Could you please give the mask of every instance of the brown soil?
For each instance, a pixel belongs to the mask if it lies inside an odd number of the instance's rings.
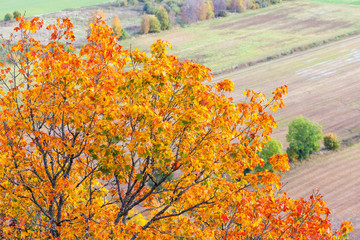
[[[269,62],[260,64],[217,77],[214,81],[226,78],[233,79],[235,86],[235,91],[231,95],[236,102],[246,100],[241,93],[247,88],[270,94],[272,90],[284,84],[288,85],[289,93],[285,100],[285,108],[275,113],[275,118],[278,122],[279,128],[274,131],[273,137],[280,140],[286,148],[287,144],[285,138],[288,124],[294,119],[302,115],[323,126],[324,134],[331,132],[337,134],[340,141],[349,142],[346,140],[359,141],[360,131],[360,84],[359,80],[360,72],[360,36],[353,37],[300,53]],[[334,229],[338,229],[343,220],[353,221],[354,231],[349,239],[360,239],[360,188],[360,166],[359,162],[360,150],[360,143],[337,152],[322,152],[301,164],[297,164],[294,169],[287,173],[281,181],[285,184],[284,189],[292,198],[309,197],[315,189],[319,189],[332,212],[332,220],[334,224]]]
[[[350,235],[350,239],[360,239],[360,204],[359,200],[360,196],[359,188],[360,184],[360,166],[359,162],[360,150],[360,143],[349,148],[345,148],[337,152],[330,152],[324,153],[314,156],[309,160],[303,163],[297,165],[283,176],[282,181],[284,185],[283,190],[289,194],[292,198],[299,198],[301,197],[308,198],[314,190],[319,189],[322,196],[327,203],[332,213],[331,219],[335,230],[339,228],[343,220],[350,220],[353,224],[354,230]]]

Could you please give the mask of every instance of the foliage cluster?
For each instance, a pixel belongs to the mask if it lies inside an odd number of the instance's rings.
[[[20,11],[16,10],[12,13],[6,13],[4,17],[4,21],[9,21],[13,19],[16,19],[17,17],[21,17],[21,15],[22,15]]]
[[[310,154],[319,150],[320,146],[319,140],[323,139],[325,149],[331,150],[335,150],[339,148],[339,143],[336,135],[331,133],[324,136],[322,134],[321,126],[315,123],[313,123],[308,119],[301,116],[289,124],[289,130],[286,138],[289,143],[289,147],[287,149],[287,154],[290,161],[302,160],[308,158]]]
[[[253,0],[187,0],[183,1],[177,0],[165,0],[161,1],[149,0],[143,0],[144,4],[143,10],[145,14],[157,16],[162,26],[164,29],[161,17],[158,16],[160,11],[164,15],[168,15],[171,17],[165,17],[168,18],[172,25],[179,24],[186,24],[213,18],[216,17],[225,17],[228,15],[228,11],[231,12],[243,12],[248,9],[252,9],[261,7],[265,7],[274,2],[266,0],[260,0],[256,2]]]
[[[331,150],[335,150],[339,148],[339,142],[337,140],[337,136],[335,134],[329,133],[331,134],[328,134],[323,137],[323,141],[324,143],[325,149]]]
[[[138,1],[136,0],[118,0],[114,2],[114,5],[117,7],[135,6],[138,5]]]
[[[319,150],[320,146],[319,142],[322,138],[322,127],[319,125],[310,121],[310,120],[302,116],[300,116],[289,124],[288,134],[286,135],[286,139],[289,143],[288,152],[290,156],[296,156],[297,159],[302,160],[308,158],[310,154]]]
[[[259,153],[259,157],[260,157],[264,160],[264,164],[256,167],[255,170],[256,171],[262,171],[266,170],[273,171],[272,168],[272,166],[269,161],[270,158],[277,154],[282,154],[283,152],[283,146],[280,141],[277,140],[273,138],[268,141],[267,141],[262,149]]]
[[[113,30],[113,31],[117,36],[119,40],[122,40],[128,38],[129,36],[128,34],[122,26],[119,19],[117,15],[115,14],[112,20],[112,22],[111,26]]]
[[[149,33],[153,33],[160,32],[161,30],[161,24],[157,17],[154,15],[144,15],[142,19],[141,26],[141,33],[145,34]]]
[[[235,103],[224,94],[233,91],[234,83],[229,78],[212,85],[204,82],[211,80],[210,68],[188,61],[180,61],[176,56],[168,54],[169,43],[159,40],[152,45],[150,56],[138,50],[127,50],[118,45],[117,37],[105,22],[97,19],[91,26],[87,44],[78,52],[74,52],[72,24],[68,18],[46,27],[52,37],[44,43],[30,37],[44,25],[39,18],[28,20],[21,18],[15,31],[20,31],[22,40],[2,45],[13,61],[12,69],[2,63],[0,70],[1,85],[0,90],[0,187],[1,237],[7,239],[183,239],[191,238],[206,239],[343,239],[352,228],[351,224],[345,221],[337,232],[332,232],[328,209],[320,194],[315,193],[307,200],[290,198],[284,193],[276,192],[281,187],[279,171],[284,172],[290,167],[285,153],[268,159],[274,172],[267,171],[244,173],[245,169],[253,169],[263,161],[257,156],[264,140],[276,125],[270,112],[284,105],[282,98],[287,92],[286,85],[276,89],[268,100],[264,94],[248,90],[244,92],[251,102]],[[61,41],[65,41],[71,51],[65,51]]]

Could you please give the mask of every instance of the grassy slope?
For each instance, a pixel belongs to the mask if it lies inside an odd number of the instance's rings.
[[[22,13],[26,11],[26,16],[30,16],[43,14],[55,12],[65,9],[72,8],[77,8],[91,5],[105,3],[110,1],[108,0],[50,0],[17,0],[13,1],[7,0],[0,0],[0,19],[4,19],[3,18],[5,14],[13,11],[18,10]]]
[[[125,47],[138,48],[142,50],[148,50],[150,44],[159,38],[168,40],[173,46],[173,53],[184,59],[189,59],[199,62],[216,71],[246,62],[255,60],[279,53],[295,47],[330,38],[345,33],[360,29],[360,6],[337,4],[331,4],[303,1],[292,1],[262,9],[234,15],[226,18],[207,21],[194,25],[168,31],[157,34],[153,34],[125,41],[123,43]]]
[[[358,0],[312,0],[318,2],[330,3],[345,4],[360,5],[360,1]]]

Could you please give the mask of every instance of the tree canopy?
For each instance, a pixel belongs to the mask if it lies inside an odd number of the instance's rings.
[[[152,45],[150,56],[136,49],[130,51],[117,44],[117,37],[105,23],[98,20],[91,26],[88,42],[77,53],[71,44],[74,39],[71,22],[66,18],[46,27],[52,37],[46,43],[35,40],[33,36],[44,24],[39,18],[28,20],[21,18],[12,39],[2,45],[12,62],[12,66],[1,64],[0,113],[0,211],[1,237],[10,239],[233,239],[340,239],[352,229],[350,222],[344,222],[339,231],[333,232],[329,218],[330,212],[320,194],[314,193],[307,201],[303,199],[293,200],[280,191],[280,174],[267,171],[244,173],[245,169],[253,169],[264,161],[256,155],[276,125],[270,111],[284,106],[282,98],[287,92],[287,86],[278,87],[268,99],[263,94],[249,90],[244,93],[250,101],[235,103],[224,93],[233,91],[234,85],[229,78],[212,85],[210,68],[188,61],[180,61],[176,56],[168,54],[169,43],[159,40]],[[290,168],[286,154],[278,154],[268,160],[274,170],[284,172]],[[70,51],[66,51],[60,41],[65,41]]]
[[[289,123],[289,129],[286,138],[289,143],[289,149],[292,149],[297,155],[298,159],[302,160],[303,159],[308,158],[310,154],[320,149],[320,145],[319,142],[322,138],[322,133],[321,126],[317,124],[312,122],[308,119],[301,116]]]

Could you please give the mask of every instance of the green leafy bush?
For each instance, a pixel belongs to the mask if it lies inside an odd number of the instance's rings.
[[[269,158],[277,154],[279,154],[283,153],[283,149],[282,151],[283,146],[280,141],[279,141],[275,139],[272,139],[267,142],[266,142],[259,155],[265,162],[264,166],[262,167],[259,166],[255,168],[255,171],[260,172],[258,171],[263,171],[266,169],[270,171],[272,171],[272,167],[270,163],[268,162]]]
[[[150,27],[149,32],[151,33],[155,33],[160,32],[161,28],[161,25],[159,21],[155,15],[149,15],[149,19]]]
[[[302,116],[290,122],[289,127],[288,134],[286,135],[286,139],[289,143],[289,147],[291,151],[293,151],[298,155],[298,159],[300,160],[308,158],[310,154],[320,149],[319,141],[322,139],[322,133],[321,126],[317,124],[312,122],[308,119]]]
[[[168,14],[164,7],[160,6],[157,10],[156,12],[156,16],[159,21],[161,25],[161,30],[166,30],[170,28],[170,19]]]
[[[13,19],[13,14],[11,13],[7,13],[4,18],[4,21],[9,21]]]
[[[331,133],[329,134],[325,136],[324,136],[323,140],[325,148],[329,150],[335,150],[339,148],[339,142],[337,140],[337,136],[334,134]]]
[[[22,15],[20,11],[17,10],[13,12],[13,18],[21,17],[21,15]]]
[[[287,153],[288,158],[290,162],[293,162],[297,160],[299,156],[298,155],[293,147],[289,146],[286,151]]]
[[[143,8],[143,11],[147,14],[148,14],[152,15],[156,13],[157,9],[157,5],[155,3],[151,2],[146,2]]]

